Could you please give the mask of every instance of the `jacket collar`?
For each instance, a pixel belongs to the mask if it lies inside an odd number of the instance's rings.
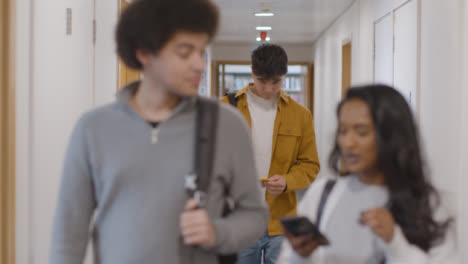
[[[249,87],[254,86],[254,83],[249,83],[249,84],[240,90],[236,93],[235,98],[239,98],[240,96],[244,96],[249,88]],[[287,94],[281,88],[280,93],[279,100],[281,100],[283,101],[287,104],[289,104],[289,100],[290,100]]]

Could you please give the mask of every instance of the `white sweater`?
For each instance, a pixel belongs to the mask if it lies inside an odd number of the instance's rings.
[[[272,148],[274,124],[277,112],[277,98],[275,98],[268,100],[262,98],[256,95],[249,89],[247,93],[247,99],[251,120],[252,127],[251,128],[255,162],[257,168],[258,176],[264,178],[268,178],[272,153]]]
[[[426,253],[418,247],[408,242],[399,226],[395,226],[395,230],[393,239],[389,244],[378,238],[378,246],[385,252],[386,260],[386,264],[456,264],[460,263],[458,255],[456,239],[454,228],[455,224],[453,222],[446,235],[444,241],[431,249]],[[326,247],[320,247],[307,258],[303,258],[296,254],[287,240],[284,240],[277,264],[297,264],[301,263],[306,264],[339,264],[330,261],[330,255]],[[307,216],[311,221],[315,221],[318,204],[327,179],[321,178],[317,178],[311,186],[298,206],[298,215]],[[327,231],[334,227],[327,227],[327,224],[330,220],[330,216],[334,211],[335,207],[350,180],[347,176],[338,180],[326,203],[322,216],[321,223],[319,229],[327,236]],[[442,206],[436,213],[436,219],[447,219],[449,213],[445,213]],[[350,248],[354,246],[359,250],[359,240],[354,244],[350,244]]]

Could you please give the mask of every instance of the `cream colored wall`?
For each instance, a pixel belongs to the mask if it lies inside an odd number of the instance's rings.
[[[50,232],[62,159],[68,136],[77,117],[92,106],[112,100],[117,83],[117,63],[113,46],[113,27],[117,17],[117,7],[107,8],[97,2],[98,18],[98,32],[106,32],[98,36],[94,66],[102,79],[93,79],[88,70],[89,65],[76,56],[83,52],[79,46],[73,46],[75,41],[88,45],[90,38],[69,40],[63,36],[62,11],[65,5],[43,0],[34,0],[34,8],[29,0],[16,0],[18,5],[17,68],[17,164],[17,240],[17,264],[47,263],[48,247],[50,243]],[[468,61],[468,5],[467,0],[417,0],[422,2],[421,40],[421,70],[420,119],[425,149],[429,154],[429,163],[437,183],[445,189],[458,194],[457,203],[463,222],[467,222],[468,198],[465,189],[468,184],[468,139],[464,139],[468,133]],[[284,45],[291,61],[315,61],[315,125],[320,157],[323,165],[321,175],[328,174],[326,160],[335,127],[335,107],[341,96],[341,47],[344,41],[352,39],[352,84],[372,82],[373,58],[373,24],[376,14],[376,3],[383,3],[390,0],[356,0],[355,4],[325,32],[314,45]],[[248,61],[254,45],[222,44],[213,44],[212,54],[213,60],[237,60]],[[467,232],[460,232],[461,248],[468,248]],[[68,82],[63,79],[56,80],[57,76],[74,76],[78,73],[82,78]],[[82,25],[83,38],[92,32],[89,21]],[[87,1],[66,1],[79,9]],[[468,230],[466,224],[459,227],[464,231]],[[468,256],[464,256],[464,263],[468,263]],[[42,64],[49,59],[50,64]]]
[[[368,14],[361,19],[362,9],[367,8],[360,1],[356,1],[334,24],[327,29],[316,42],[311,52],[314,58],[315,76],[315,85],[314,120],[317,145],[321,166],[320,176],[325,176],[333,174],[327,165],[328,155],[333,144],[336,122],[335,111],[336,105],[341,98],[341,79],[342,59],[341,55],[342,49],[342,45],[348,41],[352,41],[351,60],[351,84],[367,82],[372,80],[372,68],[365,64],[373,62],[368,58],[372,58],[372,49],[364,49],[363,46],[368,47],[372,42],[372,35],[361,34],[361,28],[367,25],[369,21],[373,21]],[[361,21],[366,17],[366,22]]]
[[[462,74],[462,96],[460,96],[462,103],[462,115],[461,140],[460,144],[462,161],[461,159],[460,175],[458,187],[458,192],[460,195],[458,204],[460,211],[459,230],[461,243],[460,246],[461,249],[468,249],[468,225],[466,224],[468,221],[468,193],[466,190],[466,186],[468,186],[468,167],[468,138],[465,136],[468,135],[468,88],[467,90],[468,84],[468,0],[465,0],[461,9],[463,13],[463,39],[462,43],[463,51],[463,62],[461,76]],[[465,250],[461,250],[462,258],[464,260],[463,264],[468,262],[468,252]]]
[[[16,156],[17,182],[16,188],[17,212],[17,229],[16,255],[18,264],[48,264],[49,249],[58,188],[64,155],[70,134],[77,119],[85,112],[93,107],[112,101],[117,90],[117,57],[115,53],[114,32],[118,14],[118,1],[72,0],[68,1],[24,0],[16,0],[17,6],[17,78],[17,118],[17,152]],[[66,8],[72,8],[72,35],[65,35]],[[96,41],[93,45],[93,19],[96,24]],[[90,258],[84,263],[91,263]]]

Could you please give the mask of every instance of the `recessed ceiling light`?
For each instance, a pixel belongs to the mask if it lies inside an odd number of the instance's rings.
[[[268,12],[259,12],[254,14],[256,15],[254,16],[261,17],[267,17],[274,16],[274,13]]]
[[[273,28],[269,26],[258,26],[257,25],[256,30],[270,30]]]

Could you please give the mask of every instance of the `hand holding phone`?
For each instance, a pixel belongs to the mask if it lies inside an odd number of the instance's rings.
[[[313,238],[313,240],[317,241],[319,245],[329,245],[330,243],[326,236],[321,233],[316,225],[314,224],[306,217],[298,216],[300,217],[295,217],[281,218],[281,222],[283,226],[287,232],[294,236],[309,236]]]
[[[285,235],[294,251],[299,255],[305,258],[310,256],[316,249],[318,247],[322,245],[329,245],[329,241],[308,218],[304,217],[290,217],[281,219],[281,222],[285,230]]]

